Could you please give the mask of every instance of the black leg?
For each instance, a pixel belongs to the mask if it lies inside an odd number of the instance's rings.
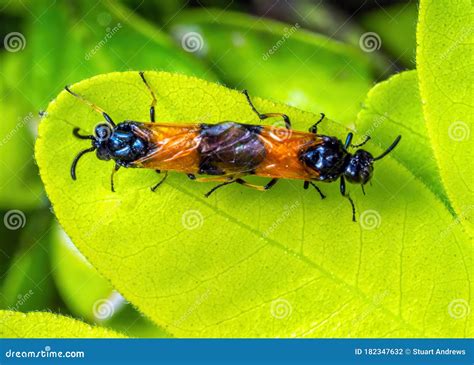
[[[356,214],[355,206],[353,201],[349,195],[350,194],[346,194],[346,189],[345,180],[343,176],[341,176],[340,181],[340,191],[342,196],[346,197],[349,201],[351,205],[352,209],[352,221],[355,222],[356,222],[355,214]]]
[[[325,117],[325,114],[323,113],[319,114],[321,115],[320,119],[313,125],[309,128],[309,132],[315,134],[317,133],[317,126],[322,122]]]
[[[214,187],[204,195],[206,198],[208,197],[214,192],[218,189],[222,187],[236,182],[236,180],[232,180],[234,181],[230,181],[219,184]]]
[[[152,102],[150,108],[150,120],[151,122],[155,122],[155,108],[157,100],[155,95],[153,91],[147,81],[144,75],[144,72],[139,72],[139,74],[142,80],[145,84],[149,91],[152,97]]]
[[[255,113],[256,113],[260,120],[264,120],[271,117],[278,117],[278,116],[282,117],[285,123],[285,127],[288,129],[291,129],[291,123],[290,119],[286,114],[280,113],[268,113],[262,114],[257,111],[250,98],[246,89],[241,92],[245,95],[249,105],[253,111]]]
[[[99,113],[103,116],[107,123],[114,127],[116,126],[115,124],[109,115],[102,109],[82,96],[70,90],[69,86],[65,86],[65,90],[78,99],[90,107],[95,111]]]
[[[271,189],[278,181],[277,177],[272,179],[265,185],[261,186],[262,185],[257,185],[251,184],[244,180],[245,179],[238,178],[237,179],[230,181],[222,183],[216,186],[207,193],[204,196],[209,197],[213,192],[222,187],[228,185],[232,183],[237,183],[241,185],[261,191],[265,191]]]
[[[266,185],[259,185],[251,184],[244,180],[245,179],[238,178],[234,181],[241,185],[261,191],[264,191],[268,190],[274,186],[278,181],[278,179],[276,178],[271,179]]]
[[[366,144],[371,138],[371,137],[367,135],[365,138],[365,140],[361,143],[356,145],[352,145],[351,143],[350,147],[355,148],[361,147],[362,146]]]
[[[309,185],[313,186],[318,192],[320,195],[321,199],[325,199],[326,197],[322,192],[318,186],[313,183],[309,181],[305,181],[304,184],[304,188],[305,190],[308,189]]]
[[[346,138],[346,140],[344,144],[344,148],[347,149],[350,145],[353,137],[353,133],[352,132],[348,133],[348,134]]]
[[[364,195],[366,195],[365,192],[365,190],[364,185],[361,185],[362,191]]]
[[[194,174],[188,173],[187,176],[190,180],[196,180],[196,176]]]
[[[264,190],[268,190],[274,186],[278,181],[278,179],[276,178],[271,179],[264,187]]]
[[[158,187],[165,181],[168,176],[168,171],[165,171],[163,178],[156,184],[152,187],[151,186],[151,191],[154,192],[155,192]],[[162,172],[160,170],[156,170],[157,174],[158,173]]]
[[[115,192],[114,185],[114,177],[115,173],[119,170],[120,166],[121,165],[116,164],[114,167],[114,169],[112,171],[110,180],[111,184],[111,191],[114,192]]]

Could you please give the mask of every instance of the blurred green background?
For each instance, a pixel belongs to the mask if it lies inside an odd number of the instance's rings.
[[[113,1],[54,1],[0,0],[0,103],[2,114],[0,126],[0,206],[2,222],[0,226],[0,308],[21,311],[46,310],[68,315],[115,329],[131,336],[158,337],[168,335],[139,313],[88,263],[58,225],[43,189],[33,155],[34,141],[40,113],[64,86],[101,73],[130,70],[163,70],[182,73],[219,82],[235,89],[248,89],[252,94],[280,101],[317,113],[324,112],[332,119],[351,127],[369,89],[376,83],[399,71],[414,68],[415,36],[417,3],[407,1],[297,1],[283,0],[223,1],[215,0],[139,1],[135,0]]]

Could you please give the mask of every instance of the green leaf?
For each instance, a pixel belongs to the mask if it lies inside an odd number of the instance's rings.
[[[51,258],[55,269],[53,273],[56,284],[63,300],[71,311],[76,317],[83,318],[89,322],[93,322],[118,331],[132,337],[164,337],[169,335],[145,318],[116,292],[108,281],[97,272],[77,249],[62,230],[55,226],[53,237]]]
[[[465,0],[454,2],[446,0],[435,1],[421,0],[420,5],[420,13],[417,34],[418,47],[417,52],[417,63],[421,96],[423,101],[423,110],[429,134],[445,188],[459,219],[469,233],[473,233],[474,202],[472,165],[473,155],[472,151],[473,107],[474,96],[473,92],[474,76],[472,70],[474,31],[474,9],[471,1]]]
[[[362,16],[361,21],[368,31],[374,32],[378,34],[381,40],[382,47],[391,53],[394,57],[395,62],[401,62],[408,67],[415,68],[416,38],[416,27],[418,11],[416,2],[407,2],[379,8]]]
[[[369,135],[373,138],[371,143],[376,143],[383,148],[389,146],[398,134],[403,135],[403,140],[393,157],[406,167],[414,176],[418,178],[428,187],[451,209],[450,204],[443,186],[427,133],[425,122],[423,116],[421,100],[418,87],[418,80],[416,71],[407,71],[391,77],[389,80],[380,83],[373,87],[369,92],[363,108],[360,112],[356,123],[358,132],[365,135]]]
[[[125,336],[113,331],[98,327],[92,326],[71,318],[46,312],[38,312],[22,313],[11,311],[0,310],[0,338],[120,338]]]
[[[58,2],[52,5],[47,0],[41,0],[30,3],[31,22],[26,35],[29,45],[26,49],[31,63],[28,81],[24,88],[26,93],[34,102],[36,108],[42,108],[67,84],[104,72],[134,69],[158,69],[200,76],[215,80],[215,76],[198,60],[193,58],[174,44],[171,38],[160,30],[155,28],[148,30],[149,25],[141,18],[116,2],[98,2],[91,0],[81,0],[74,3]],[[52,45],[46,55],[44,50],[45,43]],[[67,32],[56,31],[67,28]],[[41,22],[34,19],[41,18]],[[135,47],[129,45],[141,45]]]
[[[3,307],[9,309],[17,311],[26,312],[36,310],[46,310],[52,306],[56,298],[55,296],[54,285],[51,274],[52,269],[49,258],[50,250],[50,240],[51,236],[49,233],[51,221],[51,216],[48,211],[40,211],[35,214],[30,214],[24,219],[25,227],[20,237],[19,242],[12,242],[6,241],[5,244],[21,245],[21,248],[16,246],[17,252],[10,263],[10,266],[5,276],[0,296],[3,298]],[[17,215],[17,219],[21,219],[21,215]]]
[[[0,125],[0,209],[30,209],[41,205],[42,189],[33,157],[33,144],[32,131],[37,118],[37,111],[31,109],[25,100],[19,82],[24,76],[25,59],[21,53],[0,53],[0,69],[2,70],[0,80],[0,108],[2,112],[2,121]]]
[[[283,101],[295,106],[318,114],[323,112],[331,118],[347,124],[353,123],[362,102],[373,81],[370,65],[370,59],[355,47],[343,44],[320,35],[303,30],[299,24],[285,24],[237,13],[206,9],[204,10],[183,12],[173,23],[172,30],[185,46],[189,41],[188,48],[209,60],[213,69],[223,81],[237,89],[246,89],[261,96]]]
[[[140,310],[175,336],[220,337],[437,337],[462,337],[472,335],[472,316],[452,316],[452,304],[469,302],[472,282],[472,248],[460,227],[439,200],[406,169],[393,159],[398,150],[377,163],[374,183],[365,197],[356,186],[348,187],[357,205],[359,223],[352,223],[349,203],[340,196],[338,184],[319,184],[328,197],[322,202],[315,191],[302,189],[302,181],[282,181],[266,193],[231,185],[207,199],[202,195],[216,184],[192,182],[183,174],[171,173],[167,181],[153,194],[149,188],[160,178],[153,170],[121,169],[116,176],[116,194],[110,191],[111,164],[97,160],[93,154],[83,158],[78,167],[78,181],[71,181],[69,170],[72,158],[89,144],[71,137],[74,124],[89,132],[102,118],[64,91],[48,107],[48,115],[41,123],[36,155],[42,177],[60,223],[78,248],[111,284]],[[241,93],[201,80],[177,74],[147,72],[147,77],[158,98],[156,113],[158,121],[210,123],[225,120],[260,123]],[[104,108],[116,120],[147,120],[150,96],[136,72],[104,74],[73,85],[72,89]],[[316,115],[254,97],[256,107],[263,112],[283,112],[289,114],[296,130],[305,130],[317,119]],[[321,132],[345,138],[345,130],[332,122],[321,124]],[[372,145],[370,151],[377,155],[382,150]]]

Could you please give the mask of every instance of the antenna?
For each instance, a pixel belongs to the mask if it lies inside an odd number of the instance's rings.
[[[374,158],[373,161],[376,161],[381,159],[387,155],[389,153],[396,147],[399,142],[401,138],[401,135],[399,135],[395,140],[390,147],[389,146],[385,152],[384,152],[379,156]]]

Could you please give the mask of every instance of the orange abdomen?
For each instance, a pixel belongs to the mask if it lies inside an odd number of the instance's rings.
[[[260,134],[260,138],[264,141],[266,149],[266,154],[265,158],[255,171],[256,175],[265,177],[291,179],[299,179],[310,180],[318,177],[316,172],[309,173],[305,168],[299,159],[299,155],[302,150],[312,145],[319,143],[318,136],[310,133],[265,126]]]
[[[321,143],[321,138],[315,134],[267,126],[256,126],[231,122],[223,122],[217,124],[204,126],[195,124],[138,123],[136,132],[146,138],[152,147],[145,157],[135,161],[134,166],[166,171],[177,171],[186,173],[197,174],[236,176],[254,175],[273,178],[312,180],[318,177],[316,170],[310,173],[301,162],[299,157],[302,150],[314,145]]]

